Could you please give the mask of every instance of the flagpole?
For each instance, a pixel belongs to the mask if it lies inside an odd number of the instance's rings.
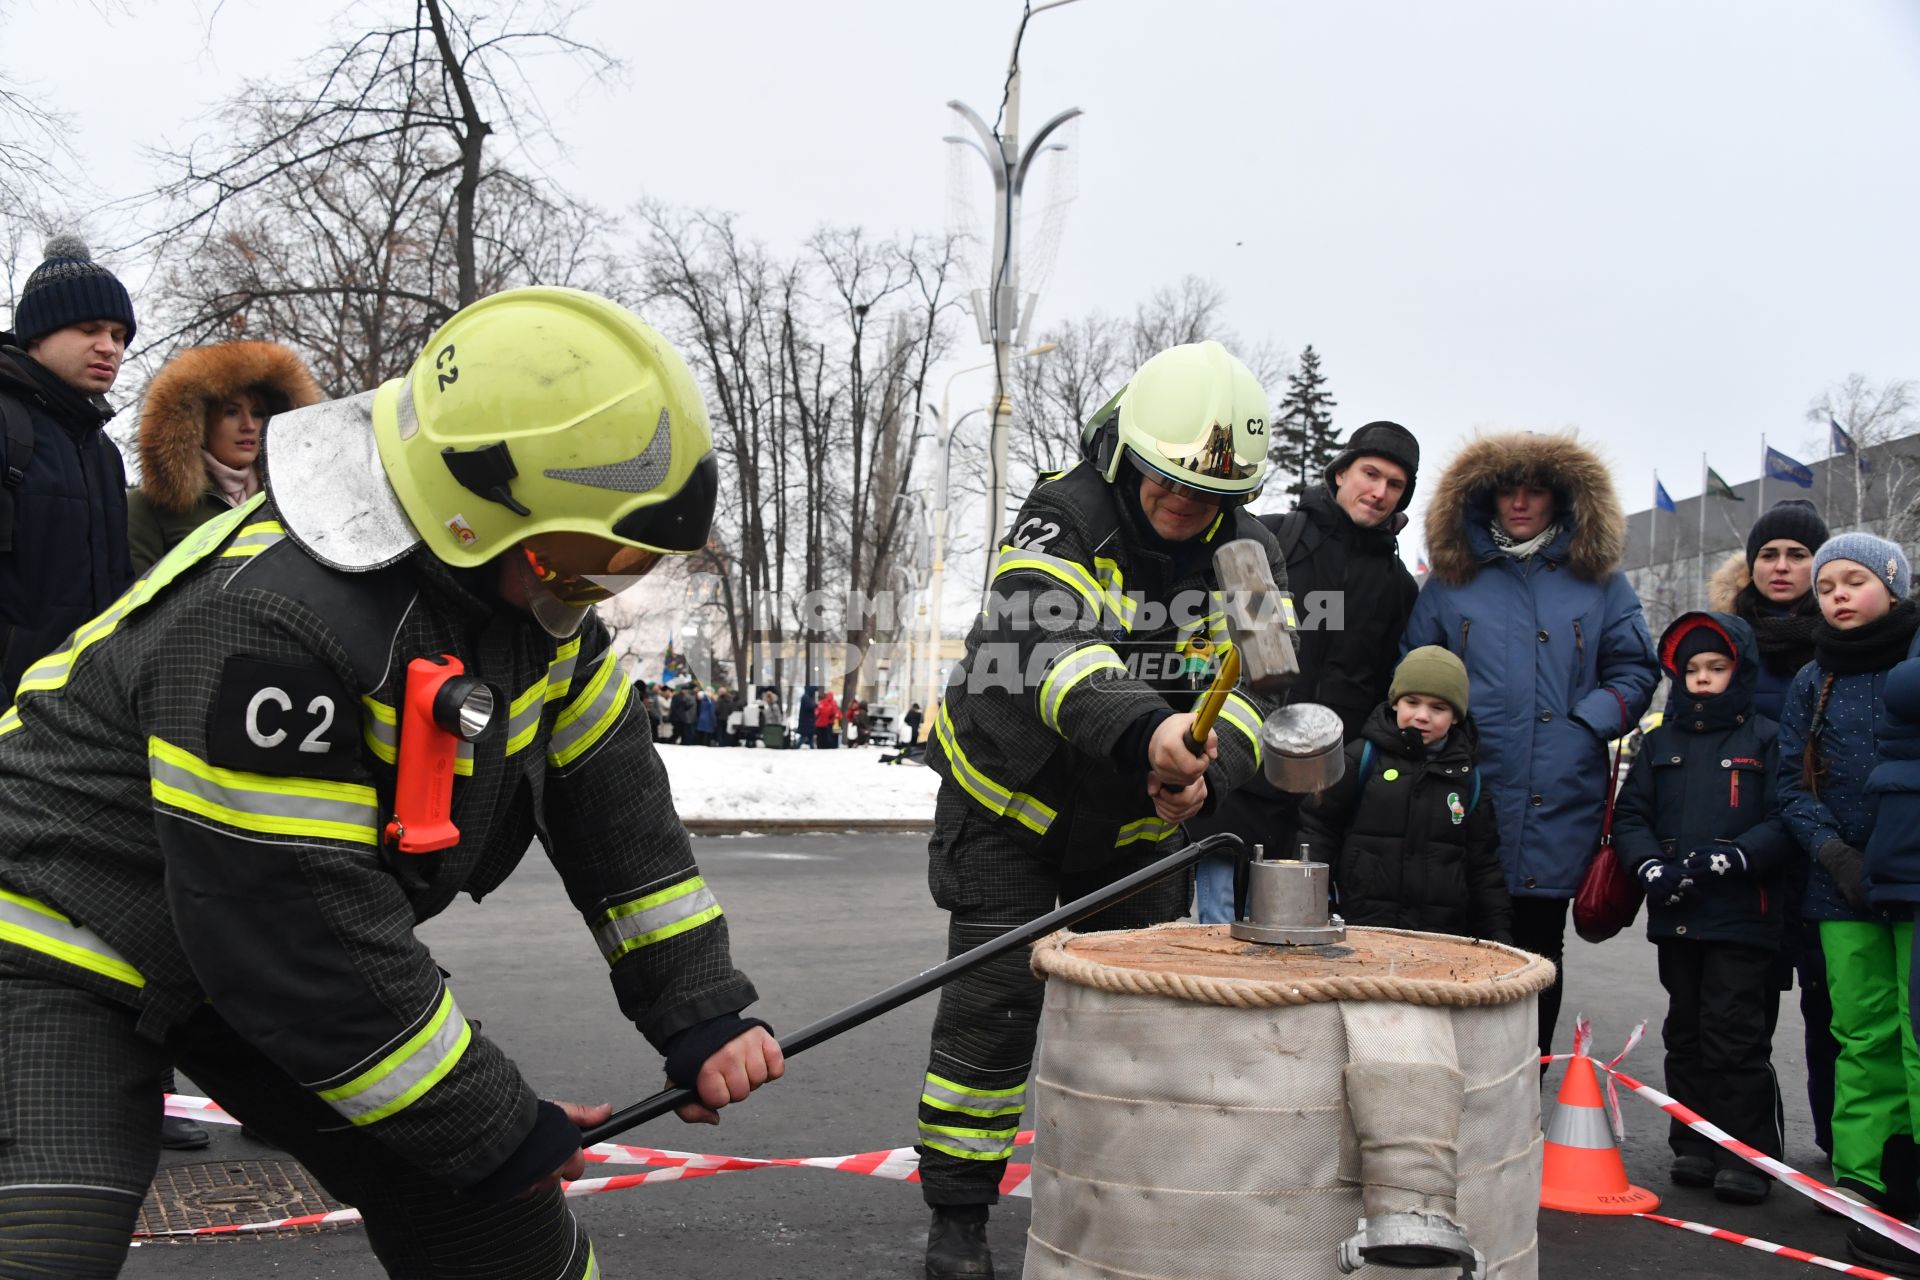
[[[1832,517],[1832,481],[1836,456],[1835,449],[1837,442],[1833,429],[1834,424],[1830,415],[1829,448],[1829,464],[1826,476],[1826,489],[1824,507],[1822,513],[1823,517]]]
[[[1760,470],[1758,485],[1756,519],[1759,512],[1765,511],[1765,484],[1767,476],[1769,457],[1765,434],[1761,433],[1762,453],[1762,466]]]
[[[1708,475],[1709,471],[1706,452],[1702,453],[1702,477],[1699,513],[1698,556],[1699,561],[1697,579],[1700,607],[1704,608],[1706,600],[1705,541],[1706,515],[1706,505],[1708,494]]]

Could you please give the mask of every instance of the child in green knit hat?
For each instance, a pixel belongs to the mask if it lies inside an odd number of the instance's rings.
[[[1424,646],[1410,651],[1395,670],[1387,701],[1372,714],[1347,750],[1343,780],[1303,805],[1299,830],[1306,857],[1330,863],[1339,912],[1349,924],[1433,931],[1511,942],[1511,904],[1498,854],[1498,832],[1490,796],[1483,795],[1477,760],[1477,733],[1468,715],[1469,676],[1459,658],[1441,646]]]

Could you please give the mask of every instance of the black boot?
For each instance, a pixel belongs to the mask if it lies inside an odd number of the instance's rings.
[[[990,1251],[986,1238],[987,1205],[934,1206],[925,1258],[925,1275],[928,1280],[992,1280],[994,1273]]]
[[[1920,1277],[1920,1253],[1909,1250],[1863,1225],[1855,1224],[1850,1228],[1847,1239],[1848,1252],[1857,1260],[1873,1268],[1901,1277]]]
[[[162,1147],[169,1150],[198,1150],[207,1148],[210,1144],[210,1136],[207,1130],[185,1118],[169,1116],[163,1116],[160,1129],[160,1138]]]

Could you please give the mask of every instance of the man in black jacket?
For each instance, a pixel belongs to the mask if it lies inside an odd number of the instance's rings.
[[[47,245],[46,258],[30,275],[16,305],[12,334],[0,333],[0,705],[10,701],[26,667],[58,646],[76,627],[107,607],[132,579],[126,525],[126,479],[119,451],[101,429],[115,412],[103,396],[113,386],[136,324],[129,294],[113,274],[92,261],[85,245],[73,237],[56,237]]]
[[[1397,538],[1414,491],[1419,459],[1418,440],[1397,422],[1375,421],[1356,430],[1324,475],[1325,485],[1308,489],[1293,513],[1260,517],[1275,535],[1287,564],[1287,580],[1298,609],[1297,650],[1302,671],[1285,701],[1328,705],[1341,716],[1348,741],[1358,737],[1369,715],[1384,702],[1418,588],[1398,555]],[[1195,836],[1227,831],[1238,833],[1250,849],[1255,843],[1291,857],[1299,798],[1283,795],[1257,774],[1247,784],[1222,798],[1214,814],[1188,824]],[[1221,923],[1236,918],[1235,859],[1228,857],[1202,862],[1196,876],[1197,916],[1202,922]]]

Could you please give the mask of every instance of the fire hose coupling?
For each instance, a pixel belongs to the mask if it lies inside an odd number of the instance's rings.
[[[457,844],[460,832],[450,819],[452,791],[460,744],[479,739],[493,724],[497,703],[491,687],[465,672],[464,664],[451,654],[413,659],[408,665],[405,695],[401,711],[394,812],[384,831],[387,841],[406,854],[426,854]]]
[[[1376,1219],[1360,1218],[1358,1233],[1338,1246],[1338,1267],[1343,1274],[1351,1274],[1366,1265],[1397,1269],[1459,1268],[1459,1280],[1483,1280],[1486,1270],[1484,1255],[1470,1244],[1460,1228],[1444,1216],[1416,1213],[1399,1213]]]

